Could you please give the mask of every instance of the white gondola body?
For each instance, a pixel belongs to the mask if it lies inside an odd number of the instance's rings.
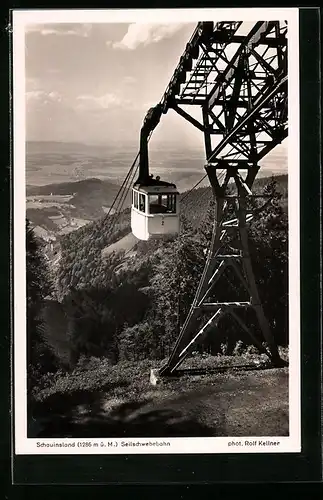
[[[168,186],[134,186],[132,194],[131,227],[134,236],[141,240],[146,241],[152,237],[156,237],[164,235],[177,235],[179,232],[179,196],[176,187]]]

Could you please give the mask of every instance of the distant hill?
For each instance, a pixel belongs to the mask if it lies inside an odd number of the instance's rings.
[[[120,188],[117,184],[95,178],[91,178],[78,181],[50,184],[43,186],[27,186],[26,193],[28,197],[37,196],[53,196],[53,202],[56,201],[54,196],[70,195],[74,196],[66,203],[61,203],[56,212],[61,212],[66,218],[73,217],[82,218],[86,220],[93,220],[104,215],[105,211],[103,207],[107,208],[111,206]],[[131,193],[129,192],[125,198],[124,207],[130,206],[131,201]],[[33,218],[36,212],[30,207],[26,213],[34,223]],[[46,203],[43,203],[41,210],[45,210],[50,204],[50,200],[46,199]],[[46,213],[43,213],[42,218],[46,217]],[[39,214],[36,219],[39,220]]]
[[[41,151],[45,151],[49,150],[53,148],[63,150],[87,149],[92,148],[96,149],[101,148],[120,147],[120,140],[116,141],[110,140],[105,142],[93,143],[76,142],[54,141],[48,141],[30,140],[26,142],[26,150]],[[123,144],[127,147],[134,148],[138,148],[138,141],[136,140],[134,141],[123,141]]]
[[[76,195],[91,195],[95,192],[103,193],[110,198],[114,195],[116,195],[120,187],[116,184],[95,178],[89,178],[76,181],[50,184],[41,186],[27,186],[26,191],[27,196],[38,195],[66,195],[76,193]]]

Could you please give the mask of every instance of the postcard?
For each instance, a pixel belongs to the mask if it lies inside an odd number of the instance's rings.
[[[296,453],[301,451],[300,385],[299,104],[299,63],[298,8],[262,9],[62,10],[14,10],[12,15],[13,111],[13,155],[14,419],[14,447],[16,455],[74,454]]]

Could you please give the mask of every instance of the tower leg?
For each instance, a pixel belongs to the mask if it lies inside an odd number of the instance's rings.
[[[223,209],[225,200],[222,198],[217,201],[211,242],[202,276],[189,312],[184,323],[177,341],[171,354],[167,365],[161,368],[160,373],[162,375],[170,374],[173,371],[184,361],[194,344],[190,344],[190,349],[186,349],[194,337],[194,331],[197,325],[199,317],[202,311],[199,305],[209,286],[214,284],[217,277],[216,272],[219,266],[215,259],[216,254],[221,246],[221,238],[222,228],[217,222],[223,219]],[[202,335],[207,334],[204,329],[195,341],[201,340]]]
[[[249,250],[248,237],[246,223],[247,212],[246,207],[246,198],[242,190],[238,190],[238,196],[225,196],[223,187],[219,189],[219,185],[214,189],[216,196],[216,208],[211,242],[203,273],[190,310],[167,364],[158,371],[160,376],[171,375],[193,350],[195,345],[209,334],[215,334],[217,325],[223,316],[228,313],[248,332],[253,342],[259,347],[266,352],[275,366],[280,366],[284,364],[279,355],[278,349],[273,337],[261,303],[253,271]],[[229,265],[234,269],[239,280],[248,291],[250,296],[249,302],[239,300],[226,302],[214,301],[214,287],[220,281],[225,270]],[[257,341],[251,332],[234,311],[241,308],[254,308],[263,339],[267,342],[269,351],[262,349],[261,342]],[[233,254],[230,244],[232,233],[234,233],[239,243],[238,248]],[[233,204],[236,219],[228,220],[227,208]],[[201,328],[200,324],[201,317],[210,312],[211,316]],[[231,248],[231,252],[225,251],[226,248]]]

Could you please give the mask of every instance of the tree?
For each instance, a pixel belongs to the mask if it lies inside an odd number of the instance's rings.
[[[119,348],[120,360],[137,361],[144,359],[150,359],[156,357],[156,353],[158,350],[160,340],[156,334],[155,325],[148,321],[144,321],[129,327],[126,325],[119,338]]]
[[[288,217],[286,212],[283,207],[282,196],[278,189],[277,181],[273,177],[265,187],[264,194],[271,196],[272,201],[264,211],[260,213],[256,219],[252,224],[250,230],[250,251],[260,296],[264,307],[265,313],[269,321],[277,343],[281,345],[288,345]]]
[[[188,222],[183,219],[182,231],[180,235],[166,246],[161,254],[160,260],[154,265],[153,274],[146,292],[150,295],[153,305],[148,317],[154,328],[155,334],[158,339],[155,357],[161,357],[168,356],[174,343],[178,336],[181,327],[189,311],[203,269],[204,261],[203,248]]]
[[[70,345],[72,355],[71,364],[75,364],[81,355],[98,357],[105,356],[109,357],[112,361],[116,361],[117,355],[115,347],[114,322],[112,316],[112,312],[108,306],[108,302],[111,294],[111,289],[93,288],[76,289],[72,287],[69,292],[63,299],[63,307],[68,319],[68,330],[67,334]]]
[[[40,242],[38,241],[28,220],[26,220],[26,273],[27,295],[27,356],[28,378],[29,387],[31,388],[40,373],[45,373],[56,370],[56,361],[46,339],[46,326],[43,319],[42,314],[45,299],[52,295],[53,289],[47,264],[42,249]]]

